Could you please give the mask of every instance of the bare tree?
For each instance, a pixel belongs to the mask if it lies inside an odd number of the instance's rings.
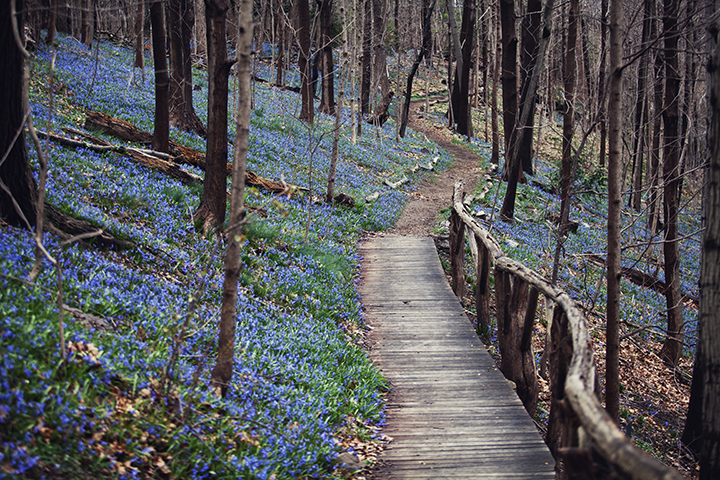
[[[665,226],[663,246],[666,288],[666,299],[668,322],[666,339],[659,356],[670,365],[676,366],[682,350],[684,332],[683,311],[679,280],[678,213],[678,191],[680,175],[679,164],[679,147],[680,139],[678,133],[679,99],[678,42],[679,32],[678,19],[680,0],[664,0],[663,26],[665,34],[664,41],[664,54],[666,74],[665,79],[665,97],[663,113],[664,135],[664,151],[663,174],[665,184],[664,191],[664,208]]]
[[[515,0],[500,0],[500,18],[502,30],[502,77],[503,99],[503,113],[505,144],[505,175],[509,175],[510,163],[512,156],[512,148],[511,141],[516,122],[516,113],[518,109],[517,76],[517,42]]]
[[[318,37],[319,43],[318,47],[321,60],[322,85],[321,98],[319,107],[319,111],[333,116],[335,112],[334,75],[334,70],[332,50],[332,0],[317,0],[319,18],[318,33]]]
[[[404,137],[408,120],[413,80],[421,62],[426,55],[430,53],[432,41],[432,33],[431,26],[432,16],[435,5],[435,0],[423,0],[422,17],[422,44],[414,62],[408,75],[407,83],[399,133],[400,137]]]
[[[608,167],[608,222],[607,267],[606,342],[606,409],[609,415],[616,423],[619,419],[619,313],[621,249],[620,241],[622,200],[621,196],[622,182],[622,65],[623,52],[622,45],[623,39],[622,0],[610,0],[610,71],[608,111],[609,146]]]
[[[205,7],[209,85],[208,98],[208,128],[206,146],[206,169],[203,193],[200,204],[194,216],[196,222],[202,222],[203,231],[211,231],[223,225],[226,213],[226,188],[228,148],[227,141],[228,103],[228,77],[232,62],[227,59],[226,28],[226,18],[229,7],[229,0],[205,0]]]
[[[155,77],[155,114],[154,129],[152,145],[154,150],[169,153],[169,82],[165,44],[165,28],[163,12],[163,2],[155,1],[151,4],[150,11]]]
[[[720,368],[720,80],[720,24],[717,14],[720,9],[720,0],[709,0],[706,4],[708,60],[707,64],[708,122],[707,140],[708,144],[708,163],[705,175],[705,189],[703,197],[703,234],[699,284],[700,290],[700,306],[698,318],[698,340],[692,382],[690,403],[682,441],[700,455],[700,480],[710,480],[720,477],[720,403],[720,385],[716,375]]]
[[[311,45],[310,38],[310,16],[308,0],[299,0],[296,5],[297,11],[297,19],[298,23],[296,31],[300,48],[299,65],[301,76],[301,109],[300,118],[310,124],[314,122],[314,103],[313,92],[311,86],[311,58],[310,49]]]
[[[237,47],[238,51],[238,114],[236,130],[231,192],[229,223],[227,231],[228,246],[225,261],[225,270],[218,340],[218,357],[211,378],[213,388],[224,396],[232,378],[232,368],[234,361],[236,313],[238,284],[241,271],[242,226],[245,220],[244,195],[245,171],[248,144],[251,102],[251,77],[250,73],[252,36],[253,25],[252,20],[252,0],[241,0],[240,5]]]

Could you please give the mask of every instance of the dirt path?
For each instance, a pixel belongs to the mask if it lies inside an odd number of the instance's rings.
[[[451,142],[452,133],[445,127],[427,120],[418,115],[417,111],[422,102],[413,102],[411,106],[408,126],[417,131],[424,131],[426,136],[435,142],[453,156],[455,160],[452,167],[434,176],[419,186],[417,192],[411,195],[396,226],[387,233],[399,235],[427,236],[431,233],[441,209],[448,207],[451,203],[454,185],[456,180],[463,180],[466,191],[471,191],[475,186],[479,177],[484,171],[480,166],[481,157]]]

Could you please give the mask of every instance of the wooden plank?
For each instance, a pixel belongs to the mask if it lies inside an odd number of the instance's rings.
[[[393,438],[382,458],[384,466],[373,474],[373,478],[411,479],[434,478],[554,478],[554,461],[510,384],[502,375],[475,332],[460,303],[450,288],[431,239],[387,236],[372,238],[361,243],[359,254],[363,256],[359,287],[370,332],[367,339],[371,357],[381,369],[392,387],[387,400],[385,433]]]

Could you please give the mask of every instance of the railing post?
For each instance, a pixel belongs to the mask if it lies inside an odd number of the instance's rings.
[[[490,315],[489,306],[490,296],[489,285],[490,263],[490,255],[488,250],[477,236],[473,234],[473,241],[477,243],[478,256],[477,275],[475,287],[475,296],[476,318],[477,322],[476,329],[478,335],[487,338],[489,333],[489,323]]]
[[[464,236],[465,224],[453,208],[450,218],[450,229],[449,236],[451,263],[451,268],[452,288],[455,294],[462,300],[465,293],[464,262],[464,256],[465,252],[464,245]]]

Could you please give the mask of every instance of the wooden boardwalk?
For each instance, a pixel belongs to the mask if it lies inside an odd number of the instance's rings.
[[[392,390],[388,397],[386,434],[393,439],[381,458],[383,465],[374,473],[373,478],[390,479],[554,478],[554,460],[510,384],[497,369],[491,357],[476,335],[458,300],[447,283],[433,242],[431,238],[389,236],[369,238],[359,246],[363,257],[360,290],[368,323],[373,329],[369,337],[371,348],[370,355],[390,382]]]

